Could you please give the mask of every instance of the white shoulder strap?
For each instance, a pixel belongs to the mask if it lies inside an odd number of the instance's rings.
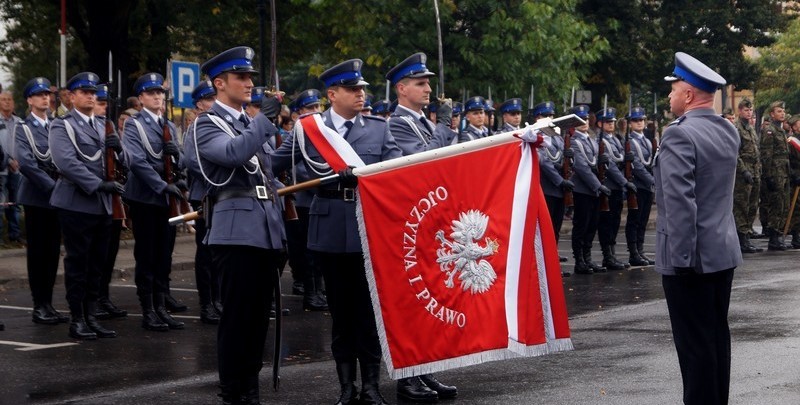
[[[132,120],[136,126],[142,143],[147,151],[153,158],[158,159],[162,159],[162,152],[156,153],[154,152],[150,143],[146,135],[143,127],[139,121],[133,118],[129,119]]]
[[[49,147],[45,153],[40,153],[36,145],[32,133],[30,129],[25,123],[21,123],[23,130],[31,148],[33,154],[35,158],[39,161],[45,162],[49,161],[51,157],[51,153]]]
[[[75,133],[73,128],[67,119],[63,119],[63,120],[67,134],[78,154],[84,161],[94,162],[100,159],[102,155],[102,149],[98,150],[92,157],[88,156],[82,152],[80,148],[77,144]]]
[[[424,145],[427,145],[428,143],[424,136],[422,134],[412,118],[404,115],[404,116],[399,117],[402,119],[409,124],[409,125],[413,131],[419,138]]]

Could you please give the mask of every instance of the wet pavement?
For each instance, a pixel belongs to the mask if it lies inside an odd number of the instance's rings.
[[[186,329],[161,333],[142,330],[132,278],[115,278],[111,291],[114,302],[131,313],[127,319],[106,321],[102,324],[117,331],[119,338],[77,343],[67,336],[67,325],[50,326],[36,325],[30,321],[30,295],[23,282],[0,282],[0,318],[7,326],[0,334],[0,404],[217,404],[215,327],[200,323],[192,270],[180,268],[173,272],[173,295],[190,306],[189,312],[175,315],[186,323]],[[439,373],[439,379],[459,386],[459,398],[442,403],[477,404],[611,404],[680,403],[681,383],[660,278],[651,268],[635,268],[590,276],[574,275],[564,280],[575,351],[542,357],[495,362]],[[730,315],[733,343],[731,404],[800,404],[800,270],[800,251],[747,255],[745,264],[736,270]],[[303,312],[300,296],[286,295],[283,301],[292,314],[285,318],[282,357],[282,386],[276,394],[271,387],[271,335],[261,377],[262,401],[269,404],[329,404],[336,401],[338,386],[330,351],[330,315],[325,312]],[[393,384],[384,373],[382,393],[392,403],[396,403]],[[56,286],[56,308],[65,311],[63,282]],[[291,276],[287,270],[282,279],[284,291],[291,291]],[[569,237],[560,242],[561,255],[569,256]],[[653,241],[649,236],[644,248],[652,257]],[[188,244],[175,253],[187,256]],[[0,273],[3,262],[13,259],[0,256]],[[571,271],[572,260],[564,264]],[[592,256],[599,262],[599,251]]]

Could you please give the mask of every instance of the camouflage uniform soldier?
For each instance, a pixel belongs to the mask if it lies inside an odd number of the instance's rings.
[[[782,231],[785,224],[788,207],[789,191],[789,171],[787,135],[783,128],[783,122],[785,118],[784,101],[776,101],[771,104],[768,111],[770,116],[769,125],[763,128],[761,134],[760,146],[762,169],[762,182],[763,186],[760,191],[762,216],[762,226],[769,237],[768,250],[785,250],[789,247],[784,243]]]
[[[749,124],[753,113],[752,104],[749,100],[745,99],[738,104],[738,119],[734,122],[740,137],[740,145],[734,189],[734,202],[733,211],[742,253],[755,253],[764,250],[753,245],[750,240],[749,233],[757,213],[762,170],[759,155],[758,135],[754,127]]]
[[[800,185],[800,115],[794,115],[787,121],[791,128],[792,133],[788,140],[789,147],[790,187],[791,192],[788,196],[792,197],[796,188]],[[791,247],[795,249],[800,249],[800,204],[796,204],[790,222],[790,231],[792,236]]]

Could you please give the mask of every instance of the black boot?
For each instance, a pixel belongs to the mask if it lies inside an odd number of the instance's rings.
[[[757,253],[763,252],[763,248],[758,247],[752,243],[751,238],[749,233],[744,233],[745,237],[746,243],[749,247]]]
[[[591,260],[591,246],[584,246],[583,251],[583,257],[585,265],[595,273],[605,273],[606,269],[602,266],[598,265]]]
[[[47,309],[49,313],[56,317],[59,321],[61,323],[66,323],[70,321],[70,317],[67,316],[63,314],[58,311],[53,307],[51,302],[47,302],[44,304]]]
[[[178,301],[168,293],[165,296],[165,303],[166,309],[173,313],[184,312],[188,310],[188,307]]]
[[[380,405],[388,405],[388,403],[382,396],[379,390],[380,363],[372,364],[366,364],[361,363],[362,388],[359,399],[361,405],[371,405],[375,404]]]
[[[307,272],[312,274],[305,274],[303,309],[307,311],[325,311],[329,310],[326,298],[322,293],[322,277],[314,275],[312,270]]]
[[[769,251],[785,251],[786,249],[782,236],[779,232],[771,228],[766,230],[769,237],[768,248]]]
[[[100,338],[113,338],[117,336],[116,332],[112,330],[104,328],[103,326],[98,323],[95,314],[97,307],[97,301],[90,301],[85,304],[86,313],[85,311],[85,317],[87,326]]]
[[[84,319],[84,315],[82,310],[72,310],[71,316],[71,320],[69,330],[69,336],[72,338],[84,340],[93,340],[97,339],[96,333],[91,330]]]
[[[344,363],[337,362],[336,367],[337,373],[341,388],[340,398],[335,405],[354,405],[358,403],[357,396],[357,388],[354,383],[356,378],[356,364],[348,362]]]
[[[637,267],[649,265],[649,262],[641,256],[635,243],[628,243],[629,257],[629,261],[631,266],[637,266]]]
[[[153,307],[153,302],[152,295],[148,294],[144,294],[140,296],[140,305],[141,303],[143,317],[142,322],[142,327],[147,330],[164,332],[169,330],[169,326],[162,321],[156,314]]]
[[[127,316],[127,311],[119,308],[107,297],[102,297],[98,299],[98,311],[102,310],[107,313],[110,318],[121,318]],[[99,315],[97,319],[101,319]]]
[[[439,398],[444,399],[453,398],[457,396],[458,392],[457,387],[443,384],[434,377],[436,376],[430,374],[420,376],[420,378],[425,385],[437,392]]]
[[[34,308],[32,314],[32,321],[38,324],[53,325],[57,324],[61,322],[58,317],[57,317],[48,310],[47,306],[43,303],[35,303]]]
[[[800,249],[800,232],[796,231],[792,231],[791,233],[792,237],[791,244],[792,249]]]
[[[582,251],[577,253],[573,251],[573,255],[575,259],[574,274],[591,274],[593,273],[592,269],[587,266],[584,260]]]
[[[222,400],[222,405],[237,405],[241,404],[241,390],[239,384],[236,382],[229,382],[223,383],[221,382],[219,386],[221,391],[218,395]]]
[[[184,329],[184,323],[176,320],[167,312],[165,301],[167,296],[166,294],[157,293],[153,295],[154,312],[162,322],[168,325],[169,329]]]
[[[601,246],[603,257],[602,265],[607,269],[612,271],[617,270],[624,270],[625,268],[623,264],[617,260],[613,253],[610,245]]]
[[[261,405],[259,394],[259,386],[258,375],[247,378],[243,387],[241,395],[241,405]]]
[[[434,390],[426,385],[419,377],[411,377],[409,378],[402,378],[397,381],[396,393],[397,397],[414,402],[438,402],[438,393]]]
[[[213,305],[210,302],[205,304],[201,304],[201,308],[200,317],[202,323],[216,325],[220,323],[220,317]]]
[[[622,264],[625,269],[626,267],[626,269],[631,267],[630,263],[626,262],[616,259],[617,256],[615,247],[617,246],[614,244],[613,244],[609,247],[611,248],[611,252],[617,262]]]
[[[751,247],[748,242],[747,237],[745,233],[738,232],[737,235],[739,239],[741,253],[755,253],[757,252],[755,248]]]
[[[637,242],[637,247],[639,254],[639,256],[648,261],[649,265],[655,265],[655,261],[647,257],[644,252],[643,247],[643,242],[639,242],[638,244]]]

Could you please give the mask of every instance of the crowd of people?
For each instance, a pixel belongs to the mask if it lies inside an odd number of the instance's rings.
[[[1,141],[4,153],[0,184],[6,192],[5,209],[9,242],[26,243],[34,323],[69,324],[69,337],[84,340],[116,337],[116,332],[101,325],[98,320],[128,315],[111,301],[108,290],[122,229],[130,226],[134,236],[135,278],[144,329],[163,332],[185,328],[171,313],[188,310],[170,295],[171,257],[177,231],[167,223],[181,204],[204,214],[194,222],[196,243],[195,272],[202,323],[218,325],[218,356],[221,396],[225,403],[258,403],[258,384],[269,317],[274,315],[274,294],[280,294],[279,278],[287,259],[293,275],[293,293],[303,295],[304,310],[330,311],[333,322],[332,351],[342,392],[336,404],[385,403],[378,386],[381,354],[355,215],[357,178],[350,169],[338,172],[339,180],[283,198],[276,191],[283,186],[333,174],[315,144],[303,141],[293,129],[299,116],[321,112],[322,122],[345,139],[364,162],[368,164],[524,128],[522,99],[515,97],[498,104],[477,95],[459,103],[433,101],[425,53],[413,54],[386,73],[397,99],[374,101],[367,93],[359,58],[339,63],[318,76],[326,90],[303,89],[286,104],[274,90],[253,85],[252,49],[236,46],[201,65],[205,78],[191,93],[196,109],[185,112],[180,128],[171,122],[163,75],[149,72],[136,80],[127,108],[115,117],[108,116],[109,92],[94,72],[83,72],[72,77],[63,89],[55,89],[45,77],[32,78],[22,91],[29,107],[25,120],[14,116],[10,92],[0,92]],[[591,113],[589,105],[576,105],[565,111],[586,121],[580,126],[543,132],[539,155],[541,183],[557,240],[565,217],[572,220],[573,273],[564,268],[562,276],[591,274],[657,264],[645,254],[644,239],[656,190],[657,127],[641,107],[631,107],[623,117],[612,107]],[[791,188],[800,187],[800,115],[786,121],[783,103],[772,103],[768,121],[758,134],[752,121],[752,104],[744,99],[733,122],[740,134],[733,212],[742,253],[759,251],[750,241],[757,210],[771,250],[800,249],[800,214],[788,220],[792,243],[784,242]],[[429,402],[457,396],[457,388],[443,383],[431,374],[398,380],[397,395],[407,400]],[[66,253],[64,263],[69,317],[53,308],[53,289],[62,242]],[[555,103],[547,101],[529,107],[526,121],[552,120],[556,113]],[[628,208],[624,232],[628,256],[624,261],[616,247],[625,200]],[[596,234],[602,249],[602,262],[595,263],[590,252]],[[19,214],[25,212],[25,240],[19,227]],[[120,198],[126,211],[119,215],[114,208]],[[360,366],[361,390],[356,385]]]

